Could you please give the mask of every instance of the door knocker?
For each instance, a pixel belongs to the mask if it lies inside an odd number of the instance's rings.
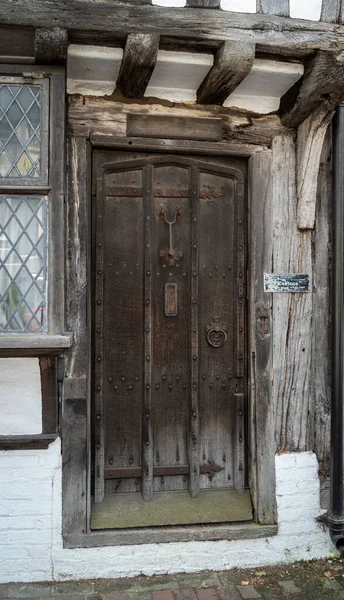
[[[210,325],[206,327],[206,336],[208,344],[214,348],[218,348],[224,345],[228,338],[227,333],[227,328],[224,324],[220,324],[220,318],[214,317]]]

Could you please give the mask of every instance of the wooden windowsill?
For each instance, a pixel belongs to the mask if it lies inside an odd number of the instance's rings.
[[[70,534],[64,535],[64,547],[71,548],[96,547],[116,545],[178,542],[189,541],[253,539],[264,538],[277,535],[278,531],[278,525],[259,525],[251,521],[252,522],[232,523],[217,525],[197,525],[170,527],[160,527],[152,528],[146,527],[129,529],[115,530],[92,531],[91,533]]]
[[[0,357],[14,357],[58,355],[63,353],[66,349],[70,348],[73,342],[73,334],[68,332],[63,334],[37,334],[31,333],[15,334],[0,334]]]
[[[58,436],[57,432],[53,434],[47,434],[25,435],[18,435],[0,436],[0,450],[21,450],[42,449],[46,449],[51,443],[57,439]]]

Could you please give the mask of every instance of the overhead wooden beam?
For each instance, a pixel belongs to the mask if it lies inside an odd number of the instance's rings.
[[[322,3],[321,17],[321,21],[329,22],[334,23],[338,23],[340,15],[341,9],[341,0],[323,0]]]
[[[109,0],[68,0],[55,0],[47,5],[46,0],[0,0],[0,25],[18,25],[50,28],[52,24],[69,30],[71,40],[75,36],[83,37],[88,44],[99,43],[105,39],[125,40],[127,33],[160,33],[161,36],[192,40],[230,41],[256,43],[261,51],[277,52],[296,56],[322,49],[339,49],[344,37],[337,25],[330,23],[318,22],[296,19],[289,20],[282,16],[258,14],[242,14],[229,11],[207,10],[200,8],[174,8],[118,3],[114,6]]]
[[[273,14],[283,16],[289,16],[289,0],[257,0],[257,12],[265,14]]]
[[[38,64],[63,64],[66,62],[68,50],[68,33],[66,29],[58,27],[48,28],[37,28],[35,31],[35,59]]]
[[[225,100],[248,74],[251,70],[255,54],[255,44],[246,44],[225,42],[217,52],[215,57],[214,64],[201,84],[197,92],[197,102],[205,104],[216,104],[221,105]]]
[[[156,63],[160,37],[159,34],[150,34],[140,33],[138,34],[129,34],[127,38],[120,70],[116,85],[125,97],[130,98],[142,98],[145,92]]]
[[[344,98],[344,62],[341,53],[318,52],[314,58],[305,67],[304,77],[287,91],[281,99],[280,108],[281,117],[283,124],[289,127],[297,127],[326,99],[329,109],[333,108]]]

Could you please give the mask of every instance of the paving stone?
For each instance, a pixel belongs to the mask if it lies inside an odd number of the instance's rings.
[[[196,594],[194,590],[190,588],[185,588],[187,589],[182,589],[174,590],[173,594],[175,599],[176,600],[197,600],[197,598]]]
[[[217,592],[220,599],[221,600],[241,600],[241,597],[238,591],[234,585],[230,584],[229,584],[225,586],[227,587],[221,587],[217,588]]]
[[[193,588],[197,589],[210,588],[218,588],[221,584],[217,573],[213,572],[202,572],[204,573],[190,574],[178,574],[176,577],[180,588]]]
[[[64,594],[84,595],[93,593],[96,591],[95,586],[95,582],[90,583],[86,581],[69,581],[67,582],[60,582],[52,584],[51,592],[52,590],[52,596]]]
[[[169,577],[154,577],[140,578],[137,583],[137,591],[144,591],[167,590],[179,589],[179,581],[177,576]]]
[[[233,577],[233,571],[222,571],[217,573],[219,579],[222,586],[227,586],[228,584],[232,584],[239,583],[235,581],[235,577]]]
[[[282,581],[278,581],[278,585],[287,593],[292,594],[297,594],[301,592],[300,588],[296,586],[293,580],[286,580]]]
[[[28,599],[35,598],[46,598],[51,597],[51,591],[52,585],[49,583],[30,583],[26,584],[8,584],[7,589],[7,598],[24,598]]]
[[[261,598],[261,595],[255,590],[253,586],[248,585],[246,586],[237,586],[237,588],[243,600],[249,600],[254,599]]]
[[[219,598],[217,592],[214,588],[203,588],[196,590],[196,593],[198,600],[219,600]]]
[[[102,594],[126,593],[137,592],[138,590],[138,583],[139,579],[135,579],[131,578],[125,579],[116,579],[102,580],[98,580],[94,582],[94,592],[98,592]]]
[[[101,598],[105,600],[129,600],[129,598],[128,594],[120,592],[118,593],[114,592],[116,593],[112,593],[104,595]],[[88,600],[92,600],[90,596]]]
[[[8,598],[7,592],[8,588],[8,585],[6,584],[0,584],[0,599]]]
[[[152,593],[152,596],[153,600],[174,600],[174,598],[171,590],[161,590],[157,591],[153,591]]]

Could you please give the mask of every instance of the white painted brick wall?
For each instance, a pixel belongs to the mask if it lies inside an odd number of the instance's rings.
[[[209,542],[195,542],[81,549],[63,549],[61,533],[61,466],[60,443],[57,439],[47,450],[0,452],[0,569],[0,582],[17,581],[60,580],[88,578],[132,576],[141,573],[149,575],[170,572],[193,572],[205,569],[226,569],[236,567],[252,567],[327,556],[334,553],[328,534],[319,528],[314,518],[320,514],[318,468],[316,457],[313,453],[295,453],[276,456],[276,490],[278,510],[279,535],[264,539]]]

